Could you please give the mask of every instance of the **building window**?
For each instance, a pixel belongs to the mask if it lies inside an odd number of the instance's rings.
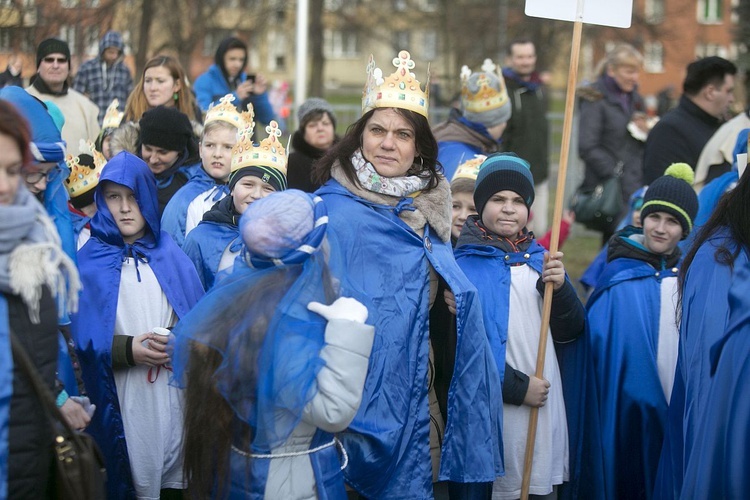
[[[358,40],[357,33],[352,31],[336,31],[326,30],[324,34],[324,51],[327,58],[353,58],[357,57],[359,53],[358,48]]]
[[[12,44],[11,29],[4,29],[0,31],[0,52],[12,52]]]
[[[648,23],[653,24],[658,24],[662,22],[664,18],[664,0],[646,0],[644,10],[645,18]]]
[[[436,11],[438,7],[438,0],[421,0],[420,2],[420,6],[423,11],[432,12]]]
[[[697,6],[697,20],[701,23],[721,23],[723,11],[722,6],[722,0],[699,0]]]
[[[403,11],[407,10],[408,6],[408,4],[407,0],[394,0],[393,2],[393,6],[394,10],[399,11]]]
[[[422,56],[423,60],[428,61],[434,61],[437,57],[438,48],[437,46],[438,40],[436,31],[431,30],[423,32],[423,41]]]
[[[395,50],[399,51],[402,50],[407,50],[411,47],[410,40],[410,33],[407,31],[396,31],[394,34],[394,38]]]
[[[357,6],[359,0],[324,0],[324,9],[328,11],[337,11],[343,9],[351,9]]]
[[[282,31],[270,31],[268,34],[268,67],[270,71],[282,71],[285,69],[286,39],[286,34]]]
[[[74,8],[78,6],[78,0],[61,0],[60,5],[64,8]]]
[[[664,54],[662,42],[648,42],[644,44],[644,68],[647,73],[660,73],[664,71]]]

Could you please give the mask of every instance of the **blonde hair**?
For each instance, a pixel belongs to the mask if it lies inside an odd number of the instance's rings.
[[[177,99],[174,104],[178,110],[188,116],[191,121],[196,121],[195,108],[195,100],[192,93],[189,88],[187,78],[184,70],[178,61],[174,57],[166,55],[152,57],[145,65],[139,81],[129,96],[126,104],[124,120],[129,121],[139,121],[143,114],[151,108],[148,103],[143,89],[144,85],[145,73],[148,69],[156,67],[165,67],[169,72],[173,79],[180,82],[180,87],[177,93]]]
[[[639,68],[643,67],[643,57],[641,53],[630,44],[619,44],[609,51],[605,57],[602,71],[609,69],[613,69],[622,66],[631,66]]]

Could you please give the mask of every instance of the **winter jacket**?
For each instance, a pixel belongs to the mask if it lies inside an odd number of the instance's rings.
[[[643,181],[646,185],[663,175],[666,168],[673,163],[683,162],[693,167],[697,164],[698,160],[705,145],[722,124],[721,120],[711,115],[702,109],[686,96],[682,95],[680,99],[678,106],[666,113],[650,132],[646,144],[643,160]]]
[[[287,173],[288,189],[298,189],[312,193],[320,187],[320,184],[313,182],[311,175],[314,162],[322,157],[327,152],[316,148],[305,142],[303,131],[297,130],[292,137],[292,146],[293,152],[288,156]],[[338,141],[338,137],[335,137],[334,144]]]
[[[120,33],[113,31],[109,31],[102,38],[99,45],[99,53],[97,57],[82,64],[74,80],[73,88],[86,96],[99,107],[98,122],[101,124],[107,109],[111,102],[115,99],[119,100],[120,111],[123,111],[127,100],[133,88],[133,81],[130,70],[123,61],[124,51],[124,44]],[[109,67],[103,60],[104,50],[110,47],[116,47],[120,53],[119,58]]]
[[[53,456],[52,452],[53,436],[51,425],[41,408],[41,404],[17,361],[14,360],[13,375],[13,392],[10,409],[8,474],[8,499],[47,498],[53,488],[52,466]],[[57,306],[47,287],[44,287],[40,304],[40,324],[35,324],[30,321],[26,306],[18,295],[3,294],[7,301],[9,327],[23,346],[31,359],[45,385],[54,393],[57,364]]]
[[[233,94],[235,97],[235,102],[240,109],[245,109],[248,102],[252,104],[255,115],[255,121],[266,124],[275,119],[273,110],[266,92],[259,94],[252,94],[244,101],[240,99],[235,92],[236,86],[232,89],[217,64],[212,64],[209,69],[195,80],[194,89],[197,101],[202,111],[206,111],[212,103],[216,103],[219,99],[227,94]],[[247,74],[243,71],[240,75],[239,82],[243,82],[247,80]]]
[[[514,71],[506,67],[503,72],[512,107],[512,114],[502,135],[501,150],[515,153],[529,162],[534,182],[538,184],[543,182],[547,179],[549,172],[549,127],[547,119],[548,101],[545,88],[539,79],[537,74],[533,73],[529,81],[522,80]]]
[[[11,71],[9,66],[4,72],[0,73],[0,88],[7,86],[14,86],[23,87],[23,77],[20,75],[22,74],[14,75]]]
[[[438,143],[438,159],[443,168],[445,177],[450,181],[460,163],[474,158],[477,153],[486,155],[499,150],[499,143],[489,136],[486,127],[480,124],[471,122],[462,117],[460,111],[453,109],[448,120],[434,127],[433,133]]]

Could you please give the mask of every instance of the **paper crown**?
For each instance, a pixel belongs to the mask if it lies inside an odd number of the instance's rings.
[[[465,178],[473,180],[476,180],[481,165],[486,158],[486,156],[477,154],[471,159],[464,162],[459,165],[451,180],[452,181],[459,178]]]
[[[113,128],[118,128],[125,113],[118,110],[119,104],[119,99],[113,99],[106,111],[102,124],[102,129]]]
[[[231,173],[244,167],[253,166],[268,167],[277,169],[286,175],[287,171],[287,164],[286,151],[278,139],[282,134],[277,122],[272,120],[265,130],[269,136],[262,140],[258,146],[255,146],[252,141],[252,135],[254,124],[251,122],[238,129],[238,139],[232,151],[232,158]]]
[[[204,122],[204,126],[212,122],[219,121],[225,122],[237,127],[238,131],[244,124],[249,123],[253,124],[254,116],[254,112],[252,104],[248,103],[247,107],[247,111],[239,112],[232,102],[236,99],[232,94],[227,94],[219,100],[218,104],[213,105],[207,110]]]
[[[488,58],[484,62],[481,68],[482,72],[477,74],[477,79],[476,84],[479,88],[474,92],[468,88],[469,81],[472,74],[471,70],[465,64],[462,68],[460,74],[462,86],[461,91],[462,104],[464,110],[472,113],[479,113],[488,111],[499,108],[507,103],[509,99],[504,79],[501,72],[497,66]],[[498,80],[499,89],[494,88],[491,80],[489,74],[496,76]]]
[[[83,154],[87,154],[93,157],[93,166],[83,165],[79,156],[68,155],[65,161],[71,172],[69,176],[66,180],[66,187],[71,198],[77,197],[93,189],[98,183],[100,174],[102,169],[107,162],[106,158],[97,150],[91,141],[85,141],[82,139],[79,146],[79,155]]]
[[[420,83],[412,72],[415,64],[407,50],[401,50],[396,58],[392,59],[392,64],[397,68],[395,72],[384,79],[381,69],[376,67],[373,56],[371,54],[366,68],[367,74],[367,80],[363,91],[362,108],[364,113],[376,108],[385,108],[390,107],[411,110],[428,118],[429,98],[429,66],[427,73],[427,79],[424,93],[420,87]]]

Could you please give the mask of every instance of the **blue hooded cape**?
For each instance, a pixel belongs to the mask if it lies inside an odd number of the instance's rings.
[[[217,195],[221,193],[228,194],[228,189],[226,185],[218,185],[204,170],[201,165],[194,173],[195,175],[190,179],[188,183],[178,190],[166,206],[162,215],[161,220],[162,229],[170,235],[178,246],[182,247],[185,241],[186,221],[188,207],[195,198],[215,185],[219,186],[220,191],[214,195],[214,201],[218,201]]]
[[[682,308],[679,351],[674,385],[668,413],[668,420],[655,491],[655,498],[678,498],[685,475],[685,468],[693,454],[693,447],[703,430],[700,423],[702,414],[708,407],[709,387],[711,382],[710,369],[710,348],[724,336],[729,319],[729,308],[728,295],[734,272],[729,266],[718,263],[715,258],[715,251],[724,244],[731,252],[738,248],[725,229],[717,232],[699,248],[691,264],[682,287]],[[734,262],[734,269],[740,269],[748,263],[748,250],[743,248]]]
[[[122,262],[129,254],[147,260],[178,318],[183,318],[203,294],[200,282],[189,260],[165,232],[160,230],[155,181],[153,175],[144,162],[130,153],[122,152],[111,159],[103,170],[95,194],[97,212],[91,222],[92,237],[79,252],[79,268],[83,289],[79,305],[79,312],[73,317],[72,332],[76,343],[84,381],[92,403],[96,404],[97,409],[87,430],[96,440],[104,454],[108,478],[108,499],[135,498],[123,426],[112,368],[111,347],[115,323]],[[106,180],[128,187],[133,191],[148,229],[145,236],[131,245],[124,243],[115,221],[106,204],[101,191]]]
[[[703,413],[697,426],[701,429],[695,440],[693,450],[687,463],[684,483],[682,487],[682,498],[699,499],[732,498],[746,498],[750,489],[750,425],[750,399],[748,395],[748,381],[750,377],[750,266],[739,267],[729,292],[728,301],[729,318],[726,333],[711,349],[710,364],[712,375],[706,401],[706,408],[711,410]]]
[[[237,226],[210,221],[202,221],[188,236],[185,240],[183,250],[193,263],[205,290],[211,289],[214,284],[222,256],[227,246],[233,245],[235,251],[239,251],[242,245],[239,235],[239,230]]]
[[[470,244],[458,246],[455,252],[457,262],[468,278],[480,290],[482,303],[486,305],[482,309],[486,332],[502,381],[504,377],[510,300],[511,265],[526,264],[541,274],[545,249],[535,239],[525,252],[507,253],[495,246]],[[565,344],[554,344],[561,374],[569,437],[569,480],[558,489],[558,498],[595,498],[594,492],[600,491],[601,479],[601,468],[599,463],[592,460],[585,463],[581,461],[581,456],[600,456],[601,450],[595,442],[586,443],[589,448],[583,449],[584,444],[579,435],[581,430],[592,424],[584,420],[598,417],[595,411],[583,411],[589,403],[586,399],[587,393],[583,388],[593,384],[593,378],[587,369],[590,365],[585,343],[578,341]]]
[[[0,294],[0,499],[5,500],[7,496],[7,487],[8,465],[10,404],[13,390],[13,361],[11,348],[7,301],[4,295]]]
[[[583,439],[600,439],[605,454],[604,467],[605,488],[600,494],[600,498],[651,498],[662,445],[667,416],[667,403],[657,371],[657,358],[662,280],[668,277],[677,277],[678,268],[656,269],[644,261],[632,258],[622,257],[610,261],[605,268],[587,305],[587,337],[594,361],[594,371],[597,382],[596,393],[600,413],[598,435],[596,429],[587,429]]]
[[[347,482],[366,498],[432,499],[432,467],[429,446],[430,417],[428,407],[427,375],[429,348],[429,264],[443,278],[457,297],[457,342],[454,373],[448,393],[448,410],[438,478],[461,483],[490,482],[503,472],[501,452],[501,383],[485,334],[477,292],[455,263],[450,242],[441,241],[429,225],[425,226],[424,236],[420,237],[398,217],[399,210],[408,209],[412,199],[405,198],[395,207],[376,204],[360,198],[332,179],[317,191],[328,207],[330,231],[341,245],[340,266],[347,271],[341,283],[347,294],[367,304],[376,333],[361,405],[352,425],[340,436],[351,461],[344,471]]]

